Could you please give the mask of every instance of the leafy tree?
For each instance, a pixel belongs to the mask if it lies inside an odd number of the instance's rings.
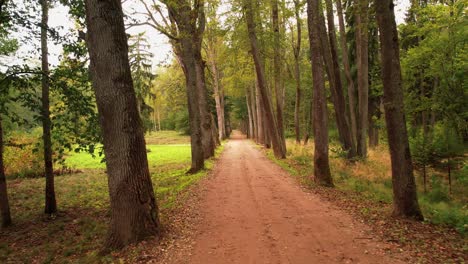
[[[155,95],[151,92],[152,82],[155,76],[152,72],[152,64],[151,60],[153,56],[148,50],[150,46],[145,36],[145,33],[141,33],[129,38],[129,55],[130,65],[132,73],[132,77],[137,98],[138,108],[141,117],[146,131],[151,130],[153,127],[151,115],[154,110],[147,101],[153,100]]]
[[[91,75],[101,122],[107,171],[109,179],[109,189],[111,208],[111,221],[106,242],[106,249],[121,248],[131,243],[137,242],[149,236],[159,234],[161,228],[159,220],[159,213],[149,172],[143,128],[137,107],[137,101],[133,85],[128,54],[127,38],[125,32],[121,2],[117,0],[98,1],[86,0],[86,21],[88,32],[87,42],[90,58]],[[109,72],[110,67],[115,70]]]

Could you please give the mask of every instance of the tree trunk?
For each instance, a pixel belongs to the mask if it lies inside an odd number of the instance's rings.
[[[368,0],[357,0],[356,11],[356,31],[355,35],[356,39],[356,60],[357,68],[358,90],[358,111],[357,134],[357,155],[363,158],[367,157],[367,141],[368,119],[368,96],[369,92],[368,67],[368,4],[369,6]]]
[[[354,157],[356,152],[353,145],[351,131],[350,132],[349,122],[346,116],[346,105],[341,80],[336,44],[336,37],[332,4],[330,0],[326,1],[329,33],[327,38],[325,23],[324,18],[320,20],[321,28],[322,52],[326,67],[331,90],[332,97],[335,110],[335,116],[338,130],[343,149],[347,152],[348,158]]]
[[[320,46],[320,21],[321,17],[320,12],[320,4],[319,0],[308,0],[307,12],[308,16],[309,37],[311,52],[311,58],[313,82],[313,124],[315,149],[314,156],[314,181],[320,185],[327,186],[333,186],[333,183],[329,167],[328,146],[327,108],[326,103],[325,87],[324,82],[322,56]]]
[[[392,0],[375,0],[376,12],[380,35],[382,75],[384,94],[383,98],[384,102],[388,140],[391,157],[394,208],[393,213],[396,216],[424,220],[418,204],[417,195],[412,163],[409,146],[403,102],[403,92],[400,62],[398,34],[395,20],[394,9],[394,5]]]
[[[369,113],[368,117],[369,131],[369,147],[373,148],[379,145],[379,130],[378,125],[374,119],[379,120],[381,115],[380,110],[380,101],[381,97],[380,96],[378,97],[373,97],[369,99]]]
[[[43,131],[44,163],[46,184],[45,193],[45,208],[44,212],[47,214],[54,214],[57,212],[57,208],[55,194],[53,167],[52,151],[51,128],[50,109],[49,90],[50,86],[49,75],[48,52],[47,36],[48,32],[48,16],[49,4],[48,0],[41,0],[42,15],[41,24],[41,54],[42,68],[41,66],[42,74],[42,117]]]
[[[355,96],[356,94],[356,90],[353,79],[351,74],[351,70],[346,39],[346,31],[345,27],[342,7],[341,0],[336,0],[338,16],[341,45],[343,66],[344,66],[344,71],[346,78],[349,104],[349,116],[351,131],[352,138],[353,148],[356,148],[357,134],[356,106],[356,100]]]
[[[278,130],[276,120],[274,114],[272,105],[268,93],[267,84],[265,74],[264,66],[260,58],[260,51],[258,47],[258,42],[255,30],[255,25],[253,12],[252,8],[252,4],[251,0],[245,0],[244,2],[245,4],[244,9],[246,13],[246,19],[248,31],[251,47],[251,51],[253,58],[255,66],[257,79],[258,83],[259,93],[263,107],[263,111],[266,117],[266,125],[270,136],[275,157],[282,159],[285,158],[285,149],[282,143],[281,139],[281,135]]]
[[[250,106],[252,114],[253,132],[253,137],[255,140],[256,142],[258,139],[258,130],[257,111],[256,98],[255,93],[256,95],[255,88],[256,86],[254,85],[250,85],[248,91],[249,89],[250,99]]]
[[[271,0],[272,8],[272,19],[274,52],[273,59],[274,88],[275,94],[276,103],[277,119],[277,128],[282,149],[286,149],[284,133],[283,110],[283,103],[284,99],[282,83],[281,60],[281,45],[280,36],[279,19],[278,0]]]
[[[217,65],[216,58],[215,47],[210,48],[212,49],[208,49],[208,57],[210,58],[211,70],[213,77],[213,86],[217,117],[219,140],[222,140],[226,138],[225,124],[224,117],[224,106],[222,98],[222,87],[220,78],[220,74]]]
[[[210,112],[209,112],[207,100],[207,95],[205,77],[205,64],[202,58],[201,52],[201,48],[197,44],[194,49],[196,66],[196,78],[197,80],[196,85],[198,96],[198,100],[199,108],[201,119],[202,143],[203,148],[204,158],[207,159],[214,156],[215,146],[215,141],[212,137],[217,137],[217,135],[213,135],[212,122],[212,117]]]
[[[263,117],[263,111],[264,107],[263,107],[258,84],[258,80],[255,83],[256,93],[255,91],[256,101],[256,107],[257,113],[256,111],[257,116],[258,136],[257,143],[261,144],[265,144],[266,140],[265,139],[264,122]]]
[[[216,127],[214,118],[213,114],[210,113],[211,122],[212,126],[211,124],[212,133],[211,133],[214,146],[214,148],[215,148],[220,145],[221,145],[221,142],[219,138],[218,137],[219,133],[217,127]],[[214,154],[213,155],[214,157]]]
[[[149,236],[160,234],[160,225],[157,206],[148,166],[143,127],[137,108],[137,102],[129,64],[127,38],[125,31],[121,1],[117,0],[86,0],[86,23],[88,28],[87,41],[90,58],[90,72],[97,103],[103,137],[104,148],[108,178],[111,219],[106,242],[106,249],[117,249],[141,240]]]
[[[186,85],[188,105],[189,115],[189,121],[191,137],[191,148],[192,164],[189,173],[194,173],[204,168],[204,161],[205,157],[204,152],[204,148],[202,142],[201,116],[198,103],[199,99],[199,95],[197,89],[197,77],[196,62],[194,58],[194,52],[192,42],[190,38],[184,38],[180,40],[181,50],[181,60],[184,66],[184,71],[186,79]]]
[[[249,91],[246,91],[246,104],[247,108],[248,120],[247,138],[252,138],[253,136],[253,123],[252,114],[249,97]]]
[[[294,59],[294,73],[296,81],[296,88],[295,109],[294,116],[295,132],[296,144],[300,144],[301,141],[300,136],[300,114],[301,92],[300,57],[301,48],[302,28],[302,24],[300,16],[300,9],[299,0],[294,0],[295,12],[296,23],[297,37],[296,46],[293,45]],[[292,40],[294,37],[292,34]]]
[[[0,212],[2,217],[1,221],[1,226],[4,227],[8,227],[12,222],[11,218],[10,211],[8,196],[7,190],[6,177],[5,173],[3,155],[4,151],[3,130],[2,118],[0,114]]]

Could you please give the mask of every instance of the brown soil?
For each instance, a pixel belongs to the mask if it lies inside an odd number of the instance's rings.
[[[204,182],[204,186],[198,194],[199,198],[197,217],[192,227],[192,241],[185,244],[184,250],[169,253],[172,257],[163,262],[178,263],[348,263],[403,263],[406,258],[404,254],[389,253],[392,245],[379,240],[378,236],[372,234],[369,227],[357,221],[352,217],[329,202],[321,199],[318,195],[305,191],[279,167],[270,161],[249,141],[235,134],[233,139],[229,141],[210,178]]]

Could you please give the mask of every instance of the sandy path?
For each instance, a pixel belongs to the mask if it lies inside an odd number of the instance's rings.
[[[201,219],[195,230],[195,242],[192,252],[182,259],[187,263],[346,263],[400,263],[400,261],[387,256],[384,249],[388,246],[369,235],[369,228],[355,221],[347,214],[315,195],[302,190],[295,181],[268,159],[250,142],[236,135],[227,145],[215,168],[213,177],[206,181],[199,208]]]

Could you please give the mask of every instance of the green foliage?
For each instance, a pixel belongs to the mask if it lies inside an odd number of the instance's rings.
[[[458,134],[466,134],[468,129],[468,110],[466,102],[468,98],[465,79],[468,57],[466,42],[468,35],[466,28],[467,23],[466,8],[466,1],[455,1],[449,4],[437,3],[430,4],[420,7],[414,6],[409,14],[408,23],[400,27],[403,48],[402,57],[402,70],[406,92],[405,100],[407,111],[413,123],[419,123],[419,116],[423,113],[435,115],[436,120],[454,127]]]
[[[434,155],[440,159],[444,159],[463,155],[465,148],[463,140],[454,128],[446,125],[436,126],[434,136],[436,139],[433,144],[434,144]]]
[[[152,66],[151,62],[153,55],[147,50],[151,47],[143,32],[129,38],[129,60],[132,73],[132,77],[138,105],[138,109],[144,125],[145,131],[153,130],[154,125],[151,116],[154,110],[148,102],[154,100],[156,95],[152,91],[152,81],[155,77],[152,71]]]
[[[416,166],[420,167],[429,165],[434,163],[435,159],[435,152],[434,143],[432,142],[432,138],[424,135],[423,131],[421,131],[414,137],[410,138],[410,145],[413,162]]]

